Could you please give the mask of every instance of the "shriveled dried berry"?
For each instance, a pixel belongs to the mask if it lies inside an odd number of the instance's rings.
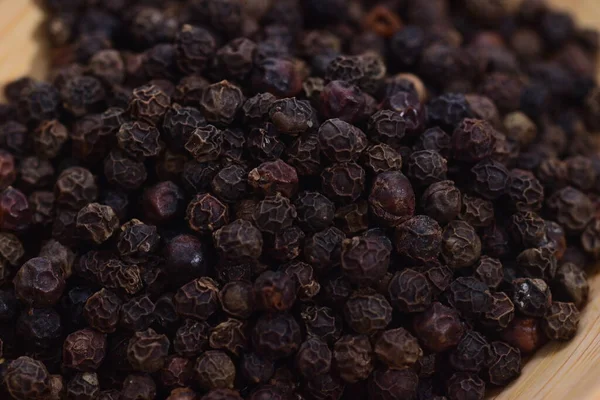
[[[485,160],[478,163],[471,169],[473,190],[482,197],[489,200],[494,200],[504,195],[507,191],[511,182],[511,175],[504,165],[494,160]]]
[[[257,352],[262,355],[276,359],[287,357],[297,351],[301,344],[302,338],[300,327],[292,315],[285,313],[276,313],[272,314],[263,314],[257,321],[253,329],[252,336],[252,342]]]
[[[526,249],[517,256],[517,263],[524,276],[532,278],[551,279],[554,277],[557,269],[557,261],[551,249],[543,247],[544,248],[534,248]]]
[[[186,213],[186,218],[191,229],[197,232],[207,234],[219,229],[229,222],[229,210],[227,205],[223,203],[215,197],[208,193],[204,194],[196,195],[188,205]]]
[[[42,362],[33,359],[29,357],[22,356],[11,362],[8,366],[4,374],[4,383],[9,393],[14,399],[21,400],[41,400],[47,398],[50,394],[50,375]]]
[[[462,205],[461,194],[452,181],[442,181],[434,183],[427,188],[423,194],[422,200],[425,213],[437,221],[441,224],[445,224],[455,219],[461,211]]]
[[[473,277],[459,277],[451,283],[447,291],[447,296],[450,303],[454,307],[463,315],[467,317],[475,317],[487,311],[491,296],[488,286],[484,283]]]
[[[144,331],[136,332],[130,340],[127,349],[127,358],[132,367],[138,371],[151,373],[159,371],[163,367],[167,357],[170,344],[169,340],[166,335],[157,334],[153,329],[148,329]]]
[[[298,187],[298,176],[296,171],[293,167],[278,159],[279,160],[265,162],[261,164],[256,168],[251,171],[248,175],[248,182],[255,190],[259,190],[266,195],[274,195],[279,192],[290,199],[296,192]]]
[[[84,307],[84,315],[86,320],[91,327],[103,333],[111,333],[115,331],[119,320],[119,315],[122,304],[122,301],[112,292],[106,289],[102,289],[88,298]]]
[[[374,368],[374,361],[372,356],[373,350],[368,337],[364,335],[344,335],[334,343],[333,358],[334,364],[340,376],[345,382],[354,383],[368,378]]]
[[[418,383],[418,375],[410,369],[402,369],[398,370],[392,369],[376,369],[369,379],[368,386],[369,399],[378,400],[390,400],[404,398],[413,398],[416,396]]]
[[[478,373],[480,371],[485,367],[490,350],[489,344],[485,337],[479,333],[471,330],[466,332],[457,345],[457,347],[451,351],[449,359],[451,366],[459,371]]]
[[[475,268],[474,273],[475,277],[488,286],[492,289],[497,289],[503,281],[504,276],[502,263],[497,259],[484,255],[480,259]]]
[[[76,224],[77,228],[82,234],[84,237],[89,239],[95,243],[100,244],[108,240],[119,226],[119,221],[112,208],[108,206],[97,204],[99,203],[90,203],[84,207],[78,212]]]
[[[572,302],[574,303],[576,307],[581,308],[586,304],[589,294],[589,285],[587,281],[587,274],[583,269],[570,262],[565,262],[557,269],[555,279],[552,285],[552,290],[557,300]]]
[[[464,332],[464,328],[456,310],[445,306],[438,302],[434,302],[424,313],[417,315],[413,321],[413,327],[416,335],[424,346],[428,349],[435,352],[441,352],[456,346],[459,342]]]
[[[481,254],[481,241],[474,228],[464,221],[452,221],[444,230],[442,240],[442,256],[448,265],[453,268],[460,268],[473,265],[479,258]]]
[[[410,181],[399,171],[390,171],[379,174],[374,180],[369,197],[369,204],[374,215],[384,224],[390,226],[396,226],[412,216],[415,211],[415,195]]]
[[[514,240],[524,248],[540,246],[545,238],[545,222],[539,215],[534,212],[527,211],[525,212],[518,212],[512,215],[509,225],[510,233]]]
[[[365,181],[365,171],[357,164],[352,162],[350,163],[344,163],[336,164],[324,170],[321,175],[323,193],[332,199],[339,202],[344,203],[352,202],[358,199],[364,189]]]
[[[372,285],[381,279],[386,273],[390,263],[391,247],[386,240],[376,237],[355,237],[351,239],[347,239],[342,242],[341,261],[341,265],[342,273],[347,277],[350,282],[360,285],[368,286]]]
[[[296,299],[296,286],[294,280],[287,274],[283,272],[266,271],[256,278],[254,285],[254,291],[257,305],[267,311],[286,311],[292,307]]]
[[[78,209],[96,200],[98,193],[98,189],[94,178],[90,171],[79,167],[74,167],[64,170],[59,176],[55,186],[56,202],[63,206]]]
[[[387,300],[382,295],[368,291],[356,292],[346,301],[344,308],[344,314],[346,322],[351,329],[360,334],[370,335],[380,330],[384,330],[391,321],[392,308]]]
[[[232,261],[242,261],[255,260],[259,258],[262,252],[263,240],[260,231],[250,222],[243,220],[236,220],[213,233],[213,239],[215,247],[221,254],[225,258]]]
[[[295,358],[296,366],[299,372],[308,379],[310,379],[316,376],[328,373],[331,366],[332,353],[327,344],[317,337],[310,337],[303,342],[299,348]]]
[[[139,188],[147,179],[147,172],[143,163],[135,161],[127,157],[122,153],[118,151],[111,151],[104,161],[104,173],[109,183],[120,187],[126,190],[134,190]]]
[[[555,220],[562,225],[568,233],[578,233],[584,230],[585,226],[590,222],[593,216],[593,207],[589,197],[580,191],[572,187],[568,186],[556,192],[548,198],[546,203],[551,213],[555,216]]]
[[[369,224],[368,217],[368,201],[358,201],[357,202],[340,207],[335,210],[335,218],[334,216],[335,225],[347,234],[355,234],[366,230]]]
[[[372,115],[369,121],[368,128],[371,140],[380,143],[386,144],[395,149],[397,149],[401,144],[402,140],[406,134],[407,123],[400,113],[389,110],[382,110]]]
[[[63,346],[63,366],[74,369],[78,371],[89,372],[97,370],[101,364],[106,354],[107,346],[106,335],[98,332],[92,329],[87,328],[82,330],[74,332],[68,335]]]
[[[165,114],[169,110],[171,103],[171,99],[169,95],[158,86],[150,83],[134,89],[132,93],[132,97],[129,104],[128,110],[131,116],[135,119],[144,121],[150,124],[155,125],[161,122]]]
[[[553,302],[545,317],[541,320],[542,328],[547,337],[552,340],[568,340],[574,337],[577,331],[580,318],[580,314],[578,309],[573,303]]]
[[[218,296],[219,290],[215,281],[208,277],[203,277],[194,280],[181,287],[176,293],[174,297],[174,301],[177,312],[180,316],[192,318],[200,320],[206,320],[218,310]]]
[[[274,196],[269,196],[258,203],[254,213],[254,222],[260,231],[267,234],[276,234],[282,230],[290,227],[297,215],[295,207],[288,198],[283,196],[279,193]]]
[[[454,131],[452,138],[452,153],[454,158],[461,161],[470,162],[477,162],[490,156],[493,152],[495,139],[492,133],[493,128],[487,121],[472,119],[464,119]]]
[[[492,384],[501,386],[505,385],[520,375],[521,369],[521,355],[519,350],[503,342],[493,342],[491,345],[491,352],[486,375],[486,379]]]
[[[100,389],[100,385],[97,373],[83,372],[74,376],[67,385],[67,398],[70,398],[78,400],[90,400],[94,399],[99,395]]]
[[[378,358],[390,368],[400,369],[414,365],[423,354],[416,338],[403,328],[396,328],[398,329],[386,330],[380,335],[375,342],[374,351]]]
[[[311,176],[318,175],[321,171],[321,164],[320,151],[318,137],[317,133],[307,133],[294,141],[286,150],[286,161],[297,170],[298,175],[303,176]]]
[[[236,117],[242,106],[245,100],[240,88],[225,80],[220,82],[210,85],[204,90],[200,104],[200,108],[208,122],[220,126],[225,126],[231,124]]]
[[[457,372],[450,377],[447,384],[447,390],[448,398],[453,399],[460,399],[464,398],[477,399],[483,399],[485,394],[485,382],[478,376],[476,374],[463,372]]]
[[[22,231],[26,229],[31,222],[32,214],[28,200],[24,193],[10,186],[0,192],[0,226],[3,230],[16,231]]]
[[[176,353],[184,357],[192,357],[200,355],[208,346],[209,330],[209,325],[202,321],[197,321],[187,318],[177,330],[173,339],[173,346]]]
[[[37,257],[29,260],[21,267],[14,278],[15,294],[21,301],[32,306],[39,307],[51,306],[57,303],[62,295],[65,288],[65,280],[63,271],[59,267],[52,264],[48,259],[41,257]]]
[[[437,151],[431,150],[420,150],[412,153],[408,159],[407,164],[407,175],[415,184],[426,186],[446,179],[447,167],[447,162]]]
[[[213,175],[211,186],[214,193],[218,197],[228,202],[234,202],[241,199],[247,190],[247,170],[239,165],[234,164],[224,167]]]
[[[200,386],[207,390],[233,388],[236,373],[235,366],[229,356],[225,353],[221,351],[210,350],[202,354],[196,361],[194,368],[196,378]]]
[[[387,290],[387,294],[392,305],[401,312],[409,313],[425,311],[430,305],[432,301],[432,289],[427,279],[423,274],[408,268],[398,272],[390,280]]]
[[[513,293],[512,299],[516,309],[526,315],[534,317],[541,317],[545,315],[552,303],[552,296],[549,288],[545,281],[541,279],[519,278],[512,281]]]

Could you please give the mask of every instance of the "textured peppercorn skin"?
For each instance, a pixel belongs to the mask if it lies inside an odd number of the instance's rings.
[[[50,389],[49,374],[44,364],[28,357],[20,357],[10,363],[4,375],[4,382],[8,391],[13,398],[19,400],[41,400],[47,398],[50,394]]]
[[[392,171],[379,174],[375,179],[370,192],[369,199],[369,203],[374,214],[383,224],[390,226],[396,226],[413,215],[415,211],[415,195],[410,181],[399,171]]]

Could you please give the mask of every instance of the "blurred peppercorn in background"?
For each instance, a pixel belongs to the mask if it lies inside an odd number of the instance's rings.
[[[600,145],[593,133],[600,129],[600,89],[594,79],[599,41],[595,32],[577,27],[569,15],[550,9],[543,1],[417,0],[188,0],[45,0],[46,32],[52,43],[51,70],[46,83],[23,77],[4,88],[8,103],[0,105],[0,314],[1,396],[17,399],[170,399],[482,399],[487,386],[504,386],[520,374],[523,358],[547,341],[572,339],[589,294],[585,268],[600,256]]]

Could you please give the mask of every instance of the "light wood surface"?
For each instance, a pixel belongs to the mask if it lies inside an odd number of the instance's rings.
[[[521,377],[499,395],[493,395],[489,397],[498,400],[600,400],[600,274],[595,274],[591,280],[591,301],[583,313],[580,330],[577,336],[570,343],[554,343],[544,346],[525,366]],[[47,56],[39,26],[43,18],[41,11],[34,5],[32,0],[0,0],[0,89],[8,81],[26,75],[42,78],[47,67]],[[548,0],[556,6],[573,12],[582,24],[600,28],[600,0]]]

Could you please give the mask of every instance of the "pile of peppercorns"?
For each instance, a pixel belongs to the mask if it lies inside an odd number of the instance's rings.
[[[0,114],[0,398],[22,400],[372,400],[483,399],[486,387],[505,386],[520,374],[523,358],[550,340],[569,340],[574,336],[589,292],[585,270],[600,254],[600,135],[600,92],[594,78],[600,41],[596,32],[576,27],[570,16],[550,9],[540,0],[45,0],[52,66],[47,83],[24,78],[8,84]]]

